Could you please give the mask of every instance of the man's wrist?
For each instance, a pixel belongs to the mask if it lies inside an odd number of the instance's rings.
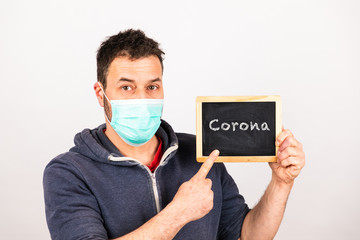
[[[279,179],[273,174],[271,181],[270,180],[269,188],[278,193],[282,192],[283,193],[287,195],[289,194],[294,184],[294,180],[293,180],[289,182],[281,181],[283,180]]]
[[[271,182],[276,185],[283,188],[288,188],[290,187],[291,189],[294,183],[294,179],[287,181],[284,180],[279,178],[273,171],[272,176]]]
[[[167,224],[171,224],[174,227],[179,229],[179,230],[183,227],[189,222],[181,213],[181,212],[177,206],[177,205],[172,202],[170,202],[159,214],[161,217],[162,215],[164,222],[165,220]]]

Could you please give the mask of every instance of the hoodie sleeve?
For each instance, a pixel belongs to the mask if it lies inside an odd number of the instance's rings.
[[[240,236],[243,223],[245,217],[250,210],[248,206],[245,202],[244,197],[240,195],[236,184],[233,179],[228,173],[224,165],[225,164],[221,164],[222,176],[222,197],[223,199],[221,213],[219,226],[218,237],[217,239],[225,240],[237,240]]]
[[[44,172],[43,181],[46,213],[47,223],[51,234],[51,238],[60,240],[64,239],[69,240],[75,239],[79,240],[92,239],[108,239],[107,235],[96,199],[88,188],[79,171],[69,163],[62,161],[58,158],[49,163]]]

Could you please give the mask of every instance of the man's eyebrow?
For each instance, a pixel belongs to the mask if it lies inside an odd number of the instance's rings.
[[[163,81],[159,78],[157,78],[150,81],[151,82],[156,82],[161,81],[159,82]]]
[[[117,81],[131,82],[136,82],[134,80],[125,78],[121,78]]]
[[[131,82],[132,83],[136,81],[131,79],[125,78],[121,78],[117,81],[122,82],[120,81],[127,82]],[[155,78],[157,79],[149,80],[149,82],[153,83],[154,82],[163,81],[159,78]]]

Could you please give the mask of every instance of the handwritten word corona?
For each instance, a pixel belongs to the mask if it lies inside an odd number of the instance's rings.
[[[224,131],[228,131],[231,129],[233,130],[231,131],[236,131],[238,129],[244,131],[250,130],[251,131],[255,130],[260,131],[270,131],[270,130],[267,123],[265,122],[261,123],[260,128],[258,123],[250,121],[250,123],[242,122],[241,123],[237,122],[231,122],[231,124],[226,122],[222,122],[221,124],[217,123],[220,121],[218,119],[214,119],[209,122],[209,128],[213,131],[219,131],[220,129]]]

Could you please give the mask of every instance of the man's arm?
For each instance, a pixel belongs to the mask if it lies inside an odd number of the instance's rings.
[[[211,191],[212,184],[211,180],[206,177],[212,166],[220,152],[216,150],[211,153],[209,157],[203,164],[197,173],[189,181],[182,184],[178,190],[172,202],[167,205],[162,211],[139,228],[128,234],[116,239],[119,240],[145,239],[164,240],[173,239],[180,229],[190,222],[201,218],[210,212],[213,207],[213,200],[214,194],[212,190]]]
[[[277,139],[276,145],[280,147],[277,156],[277,162],[269,164],[272,170],[272,179],[259,203],[249,212],[245,218],[241,234],[241,240],[254,239],[273,239],[278,230],[285,211],[286,203],[295,179],[299,174],[305,163],[305,153],[304,155],[302,144],[295,139],[292,133],[288,130],[283,130]]]

